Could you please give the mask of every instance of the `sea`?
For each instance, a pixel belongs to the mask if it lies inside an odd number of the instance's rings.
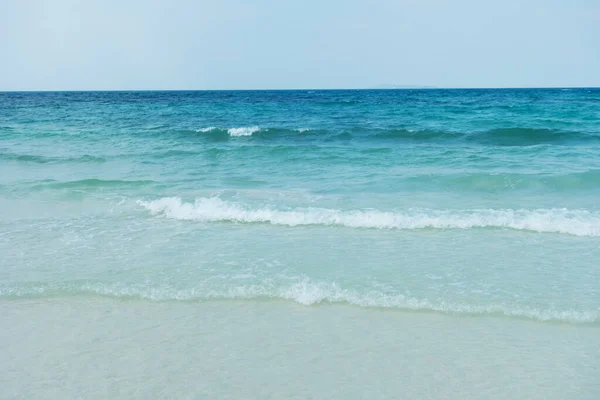
[[[600,399],[600,88],[569,89],[494,89],[68,92],[0,92],[0,398],[381,399]]]

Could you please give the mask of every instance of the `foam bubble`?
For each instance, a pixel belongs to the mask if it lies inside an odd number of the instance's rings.
[[[418,229],[456,229],[491,228],[510,229],[546,233],[560,233],[578,236],[600,236],[600,213],[583,210],[553,209],[516,210],[510,209],[441,210],[411,209],[404,212],[395,212],[372,210],[353,210],[347,211],[319,208],[311,208],[280,210],[269,208],[254,209],[234,203],[227,202],[215,197],[198,199],[192,203],[187,203],[176,197],[171,197],[150,201],[137,202],[153,214],[176,219],[210,222],[265,223],[276,225],[297,226],[307,225],[340,226],[352,228],[389,229],[411,230]]]
[[[260,130],[260,127],[256,126],[251,126],[253,127],[247,127],[231,128],[227,130],[230,136],[250,136],[254,133]]]

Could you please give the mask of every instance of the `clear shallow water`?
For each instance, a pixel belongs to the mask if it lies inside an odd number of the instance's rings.
[[[156,302],[80,297],[75,299],[45,298],[0,301],[0,316],[11,322],[0,329],[0,353],[10,362],[0,363],[0,398],[14,399],[97,398],[145,399],[150,398],[204,399],[395,399],[402,398],[435,399],[597,399],[600,393],[598,348],[600,341],[596,327],[579,324],[548,324],[529,320],[488,317],[448,316],[437,313],[405,312],[337,305],[309,307],[285,301]]]
[[[362,307],[441,312],[452,315],[486,315],[598,326],[600,319],[600,89],[553,90],[451,90],[211,92],[0,93],[0,299],[97,296],[150,300],[203,301],[214,299],[283,299],[309,306],[330,302]]]

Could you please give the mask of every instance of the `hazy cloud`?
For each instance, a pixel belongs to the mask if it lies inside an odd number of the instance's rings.
[[[600,3],[594,0],[505,0],[501,1],[453,0],[298,1],[234,0],[207,1],[175,0],[171,1],[145,0],[114,1],[80,0],[3,0],[0,4],[0,90],[107,89],[183,89],[326,88],[369,87],[382,84],[419,85],[450,87],[562,86],[600,86]]]

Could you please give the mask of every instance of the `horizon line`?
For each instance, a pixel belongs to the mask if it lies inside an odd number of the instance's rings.
[[[0,89],[0,93],[58,93],[81,92],[205,92],[250,91],[335,91],[358,90],[395,90],[399,91],[414,90],[509,90],[536,89],[600,89],[600,86],[539,86],[487,87],[456,87],[450,86],[446,87],[424,86],[407,86],[389,87],[373,87],[327,88],[266,88],[244,89]]]

